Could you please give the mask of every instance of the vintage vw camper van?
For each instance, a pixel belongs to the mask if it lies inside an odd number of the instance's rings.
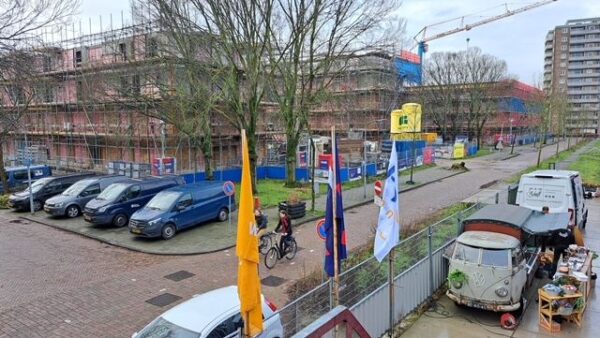
[[[500,312],[518,311],[523,305],[523,292],[531,284],[534,273],[538,266],[538,256],[541,250],[542,237],[551,235],[555,231],[567,228],[569,221],[569,213],[546,214],[523,207],[508,205],[487,205],[462,222],[463,231],[456,241],[450,260],[449,268],[447,296],[456,303],[482,309]]]

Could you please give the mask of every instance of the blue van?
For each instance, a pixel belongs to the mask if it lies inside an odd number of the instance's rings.
[[[17,167],[6,167],[5,170],[7,176],[7,180],[9,188],[14,191],[24,190],[28,185],[28,175],[26,166],[19,166]],[[31,180],[34,181],[42,178],[51,176],[52,172],[50,167],[46,165],[30,165],[31,176]],[[2,184],[0,184],[0,194],[4,192],[4,188]]]
[[[224,182],[212,181],[185,185],[172,188],[163,191],[158,194],[142,209],[133,214],[129,223],[130,232],[137,235],[148,237],[161,237],[166,240],[173,237],[177,231],[191,227],[206,221],[212,220],[227,221],[229,213],[235,209],[235,200],[232,195],[231,206],[233,210],[229,210],[229,197],[224,194],[223,187]]]
[[[184,178],[177,176],[169,176],[167,177],[148,177],[140,179],[132,179],[122,182],[114,183],[109,186],[95,198],[88,202],[85,206],[83,214],[84,220],[93,224],[111,224],[117,227],[122,227],[127,225],[129,218],[133,213],[141,208],[158,193],[165,189],[185,184]]]

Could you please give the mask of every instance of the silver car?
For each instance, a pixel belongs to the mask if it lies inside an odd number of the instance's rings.
[[[240,312],[240,303],[236,286],[229,286],[199,295],[174,307],[161,315],[141,330],[133,334],[133,338],[169,337],[178,338],[220,338],[241,337],[243,322]],[[283,328],[279,313],[276,312],[276,307],[262,296],[263,304],[262,308],[264,321],[263,332],[256,338],[283,338]]]
[[[128,180],[127,177],[119,175],[106,176],[90,178],[81,180],[75,183],[62,193],[51,198],[46,201],[44,207],[45,212],[53,216],[65,216],[72,218],[79,216],[86,203],[97,196],[107,187],[111,184]]]

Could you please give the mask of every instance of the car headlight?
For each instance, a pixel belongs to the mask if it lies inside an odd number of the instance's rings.
[[[456,289],[460,289],[463,285],[463,283],[461,282],[454,281],[451,283],[454,288]]]
[[[152,226],[157,224],[161,222],[162,219],[161,218],[157,218],[157,219],[152,220],[148,222],[148,225]]]
[[[504,288],[506,287],[501,287],[497,289],[496,288],[495,293],[500,297],[504,297],[508,296],[508,289]]]
[[[59,207],[57,208],[63,207],[65,203],[64,202],[60,202],[58,203],[54,203],[54,207]]]
[[[98,209],[97,210],[98,213],[102,213],[106,211],[108,208],[108,206],[104,206],[102,207],[101,207]]]

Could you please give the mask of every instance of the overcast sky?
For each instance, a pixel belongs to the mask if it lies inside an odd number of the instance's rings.
[[[466,38],[470,38],[469,47],[478,46],[486,53],[494,55],[506,61],[508,65],[508,71],[522,81],[531,84],[538,83],[543,71],[543,63],[544,45],[546,33],[557,25],[563,24],[570,19],[600,17],[600,0],[559,0],[552,3],[475,28],[468,32],[462,32],[439,39],[431,41],[429,45],[429,53],[435,52],[464,50],[467,46]],[[477,13],[466,18],[466,23],[472,23],[504,12],[504,1],[494,0],[404,0],[402,5],[398,10],[399,15],[406,18],[406,36],[411,39],[425,26],[462,16]],[[83,23],[83,32],[87,34],[90,17],[92,21],[92,30],[96,30],[101,14],[103,26],[107,27],[112,12],[115,27],[121,23],[121,11],[124,12],[125,21],[129,21],[129,0],[83,0],[79,15]],[[431,34],[458,27],[461,22],[456,21],[430,28]],[[509,4],[510,10],[536,2],[532,1],[512,0]]]

